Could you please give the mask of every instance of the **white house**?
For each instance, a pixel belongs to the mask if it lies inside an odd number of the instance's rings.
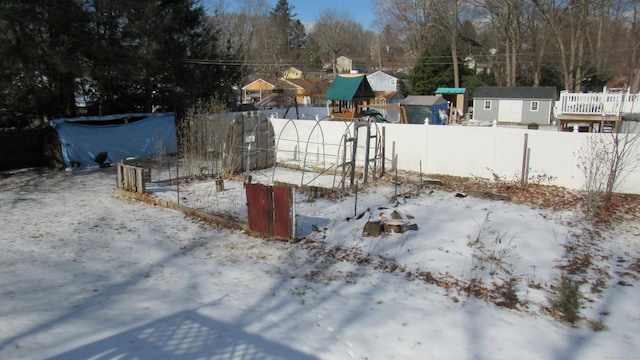
[[[377,71],[373,73],[366,75],[369,83],[374,91],[385,91],[383,92],[392,91],[400,91],[400,79],[396,77],[386,73],[382,71]]]
[[[341,56],[336,59],[336,68],[338,73],[343,74],[345,73],[350,74],[353,69],[353,60],[345,56]]]

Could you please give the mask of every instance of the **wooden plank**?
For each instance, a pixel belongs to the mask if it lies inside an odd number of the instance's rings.
[[[269,235],[270,222],[272,222],[271,209],[269,202],[269,194],[270,190],[267,186],[260,184],[246,184],[246,191],[248,211],[249,227],[251,231],[254,231],[262,234]]]
[[[123,170],[123,166],[122,164],[118,164],[116,168],[116,188],[118,189],[122,189],[123,187],[123,173],[122,175]]]
[[[275,186],[272,188],[273,192],[273,216],[274,222],[273,231],[273,235],[280,238],[289,239],[291,238],[292,231],[291,226],[291,188],[282,186]]]
[[[133,169],[135,173],[136,181],[136,191],[140,193],[144,193],[145,191],[144,176],[143,171],[144,173],[144,168],[141,168],[137,167]]]
[[[249,231],[249,226],[245,223],[237,221],[234,219],[227,218],[224,214],[217,215],[200,210],[190,208],[184,205],[169,201],[158,199],[151,196],[150,195],[126,191],[122,189],[114,189],[114,195],[135,199],[146,203],[164,207],[180,211],[184,213],[185,215],[199,218],[209,222],[215,223],[221,226]]]

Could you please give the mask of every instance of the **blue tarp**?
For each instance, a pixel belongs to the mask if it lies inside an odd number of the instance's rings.
[[[161,155],[177,152],[177,141],[174,114],[170,113],[160,114],[130,114],[50,120],[49,124],[55,129],[60,139],[62,154],[66,166],[90,167],[99,166],[100,162],[113,164],[117,161],[131,157],[156,157],[159,148],[164,150]],[[106,122],[111,122],[128,118],[143,118],[134,122],[123,124],[100,124]]]

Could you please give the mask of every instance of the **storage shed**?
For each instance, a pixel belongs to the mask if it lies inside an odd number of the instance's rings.
[[[553,110],[557,96],[557,92],[555,87],[492,87],[482,86],[477,88],[474,98],[474,110],[473,119],[481,121],[492,121],[496,120],[503,123],[511,123],[534,124],[544,125],[552,123],[553,119]]]
[[[440,120],[439,113],[442,108],[448,113],[448,102],[441,96],[432,96],[434,95],[420,96],[411,95],[400,101],[400,105],[406,109],[407,121],[410,124],[424,124],[426,123],[436,125],[446,125]]]
[[[441,96],[447,100],[450,105],[450,122],[457,123],[461,121],[468,110],[468,93],[466,88],[449,88],[441,87],[435,91],[436,96]]]

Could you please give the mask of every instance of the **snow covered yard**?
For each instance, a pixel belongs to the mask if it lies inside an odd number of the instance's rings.
[[[533,209],[531,206],[455,195],[455,193],[426,189],[395,200],[393,186],[380,186],[360,192],[357,206],[352,196],[335,201],[317,198],[313,203],[300,196],[296,202],[300,243],[272,242],[186,218],[180,213],[112,196],[115,184],[113,169],[55,172],[46,170],[22,171],[0,178],[0,359],[606,359],[606,358],[640,358],[639,224],[636,217],[617,227],[586,233],[578,215],[568,210]],[[561,264],[571,265],[566,248],[586,248],[591,253],[581,289],[586,299],[581,314],[585,318],[573,327],[555,320],[547,309],[546,293]],[[243,194],[234,183],[224,184],[228,191],[217,194],[204,185],[193,184],[180,190],[185,202],[194,203],[217,198],[219,209],[232,205],[231,213],[243,216]],[[513,310],[495,304],[500,295],[468,296],[469,282],[480,281],[487,290],[511,275],[520,280],[513,286],[520,303]],[[397,212],[419,229],[380,237],[363,237],[362,228],[366,222]],[[178,195],[167,189],[157,189],[157,197]],[[595,332],[589,324],[598,323],[606,328]],[[205,198],[194,188],[204,186]]]

